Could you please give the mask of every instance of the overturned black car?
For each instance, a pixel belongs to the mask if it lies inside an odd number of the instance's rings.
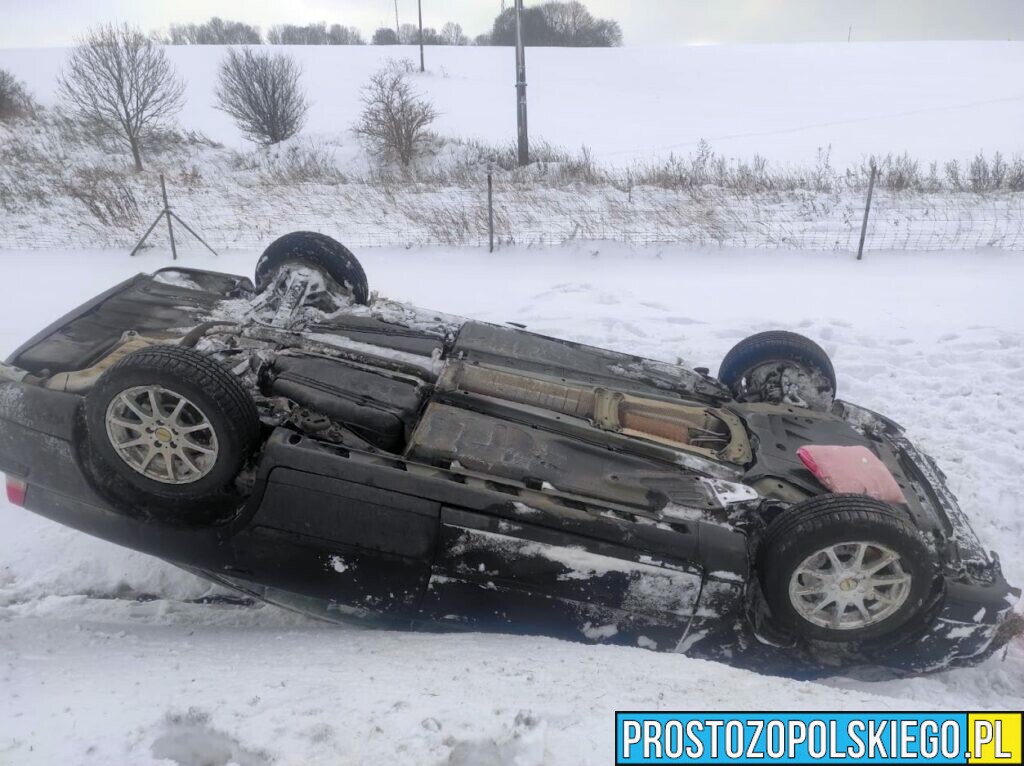
[[[0,369],[0,461],[12,502],[77,529],[156,556],[255,597],[330,619],[369,621],[391,627],[528,632],[729,659],[784,653],[823,667],[872,663],[903,670],[925,670],[981,659],[999,647],[1018,591],[1005,582],[996,556],[983,550],[934,463],[910,444],[898,424],[835,397],[836,377],[825,351],[806,338],[786,332],[763,333],[743,341],[723,358],[720,376],[411,307],[371,296],[361,265],[345,247],[322,235],[299,232],[274,241],[258,262],[255,279],[175,267],[129,279],[67,315],[19,348]]]

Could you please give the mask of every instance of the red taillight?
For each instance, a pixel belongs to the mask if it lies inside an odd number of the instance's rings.
[[[6,476],[6,492],[8,501],[15,506],[24,506],[27,488],[26,482],[20,479],[10,476]]]

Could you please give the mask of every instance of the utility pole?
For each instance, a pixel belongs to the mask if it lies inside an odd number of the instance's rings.
[[[528,137],[527,114],[526,76],[525,53],[522,24],[523,0],[515,0],[516,27],[517,113],[518,141],[518,166],[525,166],[529,164],[529,144]]]
[[[400,36],[399,13],[398,10],[398,0],[394,0],[396,29],[395,27],[397,42],[401,43]]]
[[[419,36],[420,58],[420,69],[421,73],[425,72],[424,49],[423,27],[422,12],[422,0],[418,0],[419,26]]]

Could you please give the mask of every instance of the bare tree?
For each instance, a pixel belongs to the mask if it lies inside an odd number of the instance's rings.
[[[452,22],[447,22],[441,27],[440,34],[441,44],[455,46],[460,46],[467,45],[469,41],[460,24]]]
[[[219,80],[215,93],[218,108],[231,116],[245,136],[254,142],[266,145],[275,144],[296,135],[304,124],[309,105],[300,83],[302,71],[298,63],[287,54],[258,51],[248,48],[238,50],[231,48],[220,65]]]
[[[374,152],[383,158],[396,160],[406,167],[410,164],[429,135],[428,126],[438,117],[434,107],[416,92],[408,81],[408,73],[393,62],[388,66],[375,73],[363,90],[362,102],[364,107],[360,120],[354,128],[355,133],[366,140]]]
[[[166,123],[184,104],[184,82],[179,78],[163,50],[136,28],[125,25],[104,25],[92,29],[75,47],[57,81],[60,97],[78,116],[95,124],[127,144],[131,151],[137,172],[143,170],[142,143],[147,134]]]
[[[0,69],[0,121],[23,117],[28,117],[34,115],[36,108],[36,103],[23,83],[8,71]]]
[[[332,24],[328,31],[328,40],[330,45],[364,45],[365,41],[360,31],[355,26],[346,26],[338,24]]]
[[[417,25],[409,23],[405,23],[400,26],[398,34],[399,36],[399,43],[405,45],[413,45],[419,43],[419,29]]]
[[[262,41],[258,27],[239,22],[213,17],[205,23],[171,24],[166,36],[154,33],[156,40],[161,43],[175,45],[222,45],[245,44],[261,44]]]
[[[344,26],[340,24],[332,24],[329,28],[324,21],[305,25],[283,24],[272,26],[267,34],[267,43],[275,45],[364,45],[365,41],[358,29],[352,26]]]

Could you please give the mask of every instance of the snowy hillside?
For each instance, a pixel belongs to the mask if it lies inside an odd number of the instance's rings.
[[[638,649],[586,646],[544,639],[476,635],[444,636],[356,630],[323,625],[274,609],[192,603],[210,593],[210,586],[163,563],[96,540],[4,504],[0,566],[0,755],[17,764],[327,764],[389,761],[422,764],[583,764],[603,760],[611,750],[615,709],[824,709],[843,710],[1020,708],[1024,703],[1024,645],[1020,640],[982,666],[908,679],[801,682]],[[771,257],[735,251],[688,252],[677,248],[638,250],[595,244],[536,251],[369,250],[360,252],[373,287],[389,296],[492,321],[518,321],[538,331],[672,361],[680,358],[715,369],[725,351],[747,334],[773,327],[796,330],[820,341],[836,362],[842,396],[887,413],[907,426],[911,437],[937,458],[985,544],[1002,552],[1008,579],[1024,583],[1024,510],[1018,479],[1024,472],[1024,396],[1018,383],[1024,364],[1024,320],[1015,297],[1024,272],[1020,255],[990,253],[927,255],[880,253],[860,264],[838,255],[778,253]],[[52,318],[137,270],[152,270],[169,263],[166,250],[133,260],[114,252],[3,252],[1,344],[5,353]],[[226,256],[191,256],[184,265],[250,274],[257,254],[237,252]]]
[[[1024,96],[1017,85],[1024,70],[1024,43],[935,43],[770,45],[595,49],[530,49],[527,54],[531,135],[573,149],[587,144],[599,161],[618,162],[692,152],[702,138],[727,156],[749,158],[758,153],[770,160],[812,164],[818,148],[832,146],[833,160],[842,166],[859,162],[865,155],[908,152],[924,161],[968,158],[979,150],[1024,153]],[[515,138],[514,65],[511,48],[427,48],[428,74],[416,77],[416,85],[434,101],[441,115],[438,127],[441,133],[502,144]],[[305,84],[314,103],[307,130],[311,134],[335,134],[349,129],[359,110],[359,89],[387,57],[419,58],[415,47],[294,46],[286,48],[303,63]],[[213,109],[213,83],[223,47],[168,47],[172,59],[188,83],[188,107],[181,116],[181,124],[234,147],[242,140],[227,116]],[[26,81],[44,103],[52,103],[55,78],[66,55],[65,49],[0,50],[0,65]]]
[[[219,249],[249,249],[285,230],[319,229],[359,246],[480,245],[489,242],[486,175],[494,169],[494,237],[498,244],[552,244],[573,239],[849,251],[857,250],[870,156],[878,156],[882,170],[868,233],[868,249],[1024,249],[1024,98],[1006,90],[1007,72],[1024,71],[1024,43],[921,43],[889,44],[530,50],[530,116],[535,166],[525,171],[504,160],[515,129],[510,50],[490,48],[438,48],[429,50],[429,72],[409,71],[410,82],[438,108],[435,137],[409,169],[378,161],[352,134],[366,80],[391,57],[414,55],[413,48],[299,46],[287,48],[304,66],[303,81],[313,105],[302,134],[268,149],[246,143],[225,113],[214,108],[214,85],[223,47],[173,47],[166,49],[187,83],[187,103],[179,117],[180,134],[163,135],[146,152],[147,173],[133,173],[124,149],[48,112],[44,118],[0,127],[0,248],[131,247],[159,208],[158,171],[166,174],[173,205]],[[54,106],[55,78],[68,51],[61,49],[0,50],[0,65],[23,79],[42,102]]]

